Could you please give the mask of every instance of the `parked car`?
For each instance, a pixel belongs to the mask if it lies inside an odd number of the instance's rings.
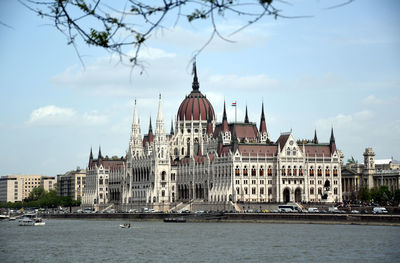
[[[313,213],[319,213],[319,212],[318,208],[313,207],[309,207],[311,208],[308,208],[308,212]]]
[[[330,213],[339,213],[339,211],[337,207],[329,207],[328,210]]]
[[[372,212],[375,214],[387,214],[388,212],[385,207],[374,207]]]
[[[351,210],[351,212],[349,213],[354,214],[358,214],[361,212],[357,210]]]
[[[279,208],[279,210],[278,208],[279,212],[286,213],[290,213],[294,211],[290,208]]]

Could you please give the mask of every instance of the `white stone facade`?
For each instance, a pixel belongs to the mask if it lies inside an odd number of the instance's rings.
[[[292,133],[282,133],[276,142],[271,141],[267,129],[262,105],[260,126],[248,121],[247,110],[244,122],[228,123],[224,104],[224,114],[221,123],[216,123],[214,110],[211,104],[199,90],[196,68],[194,68],[193,90],[184,100],[178,110],[177,117],[170,134],[165,133],[161,95],[159,101],[155,133],[153,134],[151,120],[148,133],[142,137],[136,104],[135,106],[128,152],[126,159],[115,177],[115,196],[114,201],[126,206],[130,205],[151,206],[165,210],[178,206],[183,203],[202,202],[209,204],[236,203],[303,202],[333,202],[342,200],[341,173],[342,154],[337,150],[332,130],[330,143],[318,143],[316,133],[313,140],[297,141]],[[86,181],[88,185],[93,182],[93,186],[86,186],[85,190],[89,190],[87,202],[109,202],[107,198],[100,201],[99,171],[93,171],[97,179],[92,180],[89,168]]]

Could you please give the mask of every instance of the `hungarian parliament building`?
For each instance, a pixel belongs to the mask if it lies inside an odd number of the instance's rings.
[[[184,99],[178,109],[175,122],[168,135],[165,130],[161,94],[158,103],[158,111],[154,133],[151,120],[147,134],[142,135],[135,101],[132,126],[127,154],[120,158],[104,158],[100,149],[96,159],[91,150],[86,175],[86,184],[82,198],[82,206],[106,207],[112,205],[121,205],[127,207],[148,207],[166,211],[189,204],[202,204],[215,205],[228,204],[234,207],[240,204],[251,204],[301,202],[336,202],[342,200],[341,165],[343,161],[343,154],[337,149],[332,128],[329,142],[323,143],[319,142],[315,131],[313,140],[296,140],[292,132],[282,133],[275,142],[269,136],[264,111],[264,104],[260,105],[260,124],[249,121],[247,107],[243,122],[228,122],[224,102],[222,121],[217,123],[214,108],[206,96],[201,93],[195,64],[194,64],[192,90]]]

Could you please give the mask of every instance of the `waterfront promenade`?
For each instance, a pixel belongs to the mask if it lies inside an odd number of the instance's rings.
[[[160,221],[164,219],[164,218],[183,217],[189,222],[247,222],[252,223],[256,222],[263,223],[295,223],[324,224],[352,224],[375,225],[389,225],[400,226],[400,215],[350,214],[331,214],[295,213],[224,213],[196,214],[192,213],[186,214],[149,213],[113,213],[109,214],[91,213],[74,213],[72,214],[52,214],[44,215],[45,218],[64,219],[111,219],[140,220],[153,220]]]

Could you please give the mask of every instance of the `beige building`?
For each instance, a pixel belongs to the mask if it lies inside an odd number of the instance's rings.
[[[53,190],[56,182],[55,177],[51,177],[42,175],[8,175],[0,177],[0,202],[12,202],[21,201],[28,197],[33,188],[38,187],[43,187],[45,191]]]
[[[76,170],[74,170],[70,171],[62,175],[58,175],[57,178],[57,187],[58,195],[61,196],[69,196],[74,200],[82,199],[81,198],[83,194],[83,190],[85,185],[86,175],[86,170],[84,169],[80,169],[78,166]]]
[[[357,198],[358,191],[364,186],[370,188],[377,188],[383,185],[388,186],[389,190],[393,192],[400,188],[400,162],[392,159],[375,160],[375,154],[372,148],[366,148],[364,155],[364,164],[353,163],[347,164],[342,167],[342,186],[343,198],[346,200],[353,200]]]

